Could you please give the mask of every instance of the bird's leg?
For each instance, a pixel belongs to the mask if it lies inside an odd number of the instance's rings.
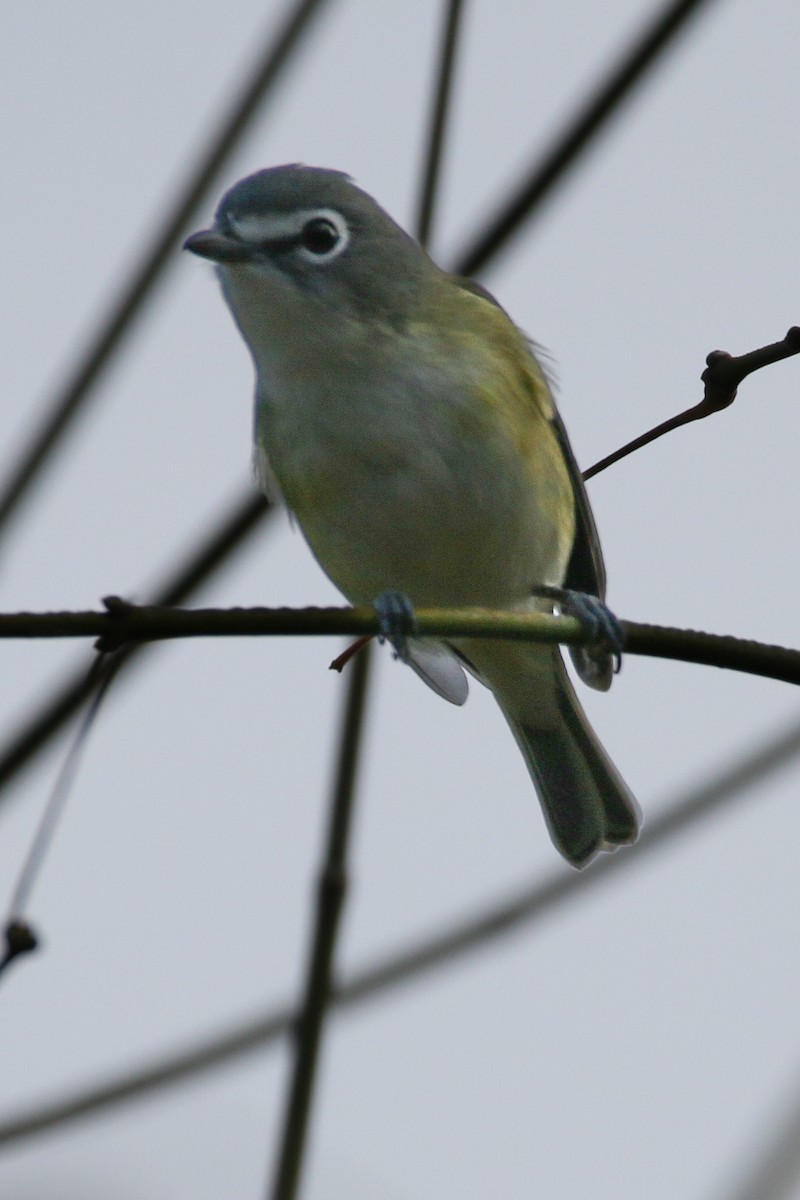
[[[387,589],[376,598],[373,605],[379,621],[379,638],[380,642],[389,641],[393,648],[395,657],[404,662],[408,662],[408,638],[415,635],[417,631],[414,609],[409,599],[403,592],[393,589]]]

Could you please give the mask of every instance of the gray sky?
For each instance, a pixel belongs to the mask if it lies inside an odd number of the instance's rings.
[[[334,1020],[326,1043],[305,1195],[311,1200],[624,1196],[722,1197],[799,1081],[800,975],[795,949],[797,773],[790,769],[612,882],[455,967]],[[99,1076],[105,1077],[295,995],[300,975],[343,683],[325,668],[339,647],[333,640],[193,641],[161,648],[109,698],[29,913],[45,938],[44,952],[19,964],[2,983],[0,1106],[4,1115]],[[557,362],[561,409],[584,466],[698,398],[705,355],[717,346],[739,353],[779,338],[798,320],[797,54],[800,20],[795,0],[717,0],[550,204],[482,279]],[[0,76],[4,250],[1,470],[118,286],[283,3],[129,5],[41,0],[6,15]],[[0,561],[1,609],[90,607],[111,591],[140,598],[248,478],[252,369],[206,265],[176,252],[174,269],[19,521]],[[732,410],[643,451],[589,484],[609,568],[609,601],[620,616],[797,645],[796,455],[798,359],[749,379]],[[491,697],[476,686],[462,711],[442,703],[384,651],[377,672],[355,834],[353,885],[339,961],[344,972],[522,884],[567,872],[549,841],[521,759]],[[439,5],[339,0],[320,23],[300,64],[229,166],[217,191],[257,167],[294,160],[347,170],[403,224],[412,222]],[[469,6],[434,254],[448,264],[654,3],[617,0],[610,4],[473,0]],[[1,1155],[0,1195],[212,1200],[261,1196],[289,1060],[277,1051]],[[800,718],[800,700],[788,685],[692,666],[629,657],[609,696],[581,692],[587,711],[651,820],[683,792]],[[203,603],[305,605],[338,601],[298,535],[281,515],[202,594]],[[89,648],[57,643],[2,644],[2,728],[14,723]],[[7,895],[67,742],[63,741],[17,784],[3,817],[0,874]]]

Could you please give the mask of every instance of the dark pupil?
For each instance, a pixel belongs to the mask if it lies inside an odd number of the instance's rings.
[[[312,253],[321,255],[329,252],[335,246],[339,239],[339,233],[335,225],[328,219],[320,217],[311,220],[306,223],[301,232],[300,238],[302,245]]]

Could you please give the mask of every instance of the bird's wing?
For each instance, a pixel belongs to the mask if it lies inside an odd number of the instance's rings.
[[[548,376],[536,356],[533,343],[527,339],[531,352],[532,366],[532,394],[540,398],[544,388],[549,402],[544,408],[561,451],[570,481],[574,504],[575,526],[574,540],[563,584],[565,588],[590,594],[604,600],[606,587],[606,574],[599,538],[582,476],[573,453],[565,427],[556,407]],[[613,670],[612,658],[604,649],[577,646],[570,649],[570,655],[580,676],[588,685],[604,691],[610,686]],[[472,280],[454,277],[456,282],[467,291],[493,305],[508,316],[490,292]]]

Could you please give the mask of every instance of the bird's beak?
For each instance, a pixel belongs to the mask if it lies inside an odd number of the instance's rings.
[[[183,244],[183,248],[199,256],[221,263],[248,261],[252,256],[252,248],[239,240],[221,233],[213,229],[199,231],[189,236]]]

